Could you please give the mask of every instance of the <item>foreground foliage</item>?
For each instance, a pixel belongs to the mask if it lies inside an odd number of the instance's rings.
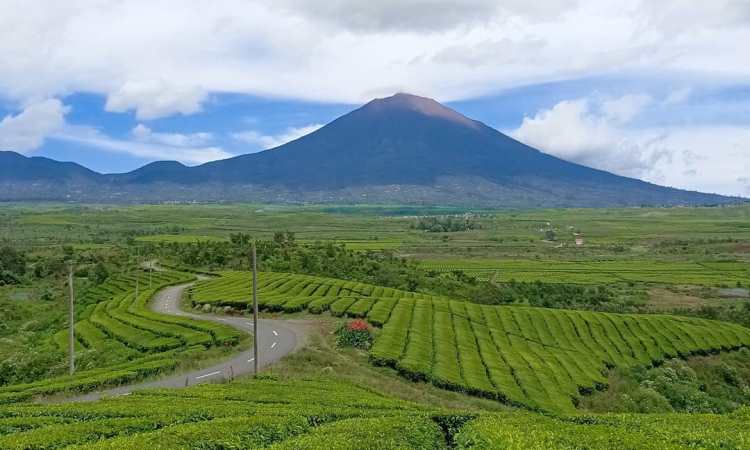
[[[672,414],[583,416],[561,419],[525,413],[486,415],[468,424],[456,437],[457,447],[461,449],[546,450],[551,449],[569,450],[578,449],[638,449],[673,450],[689,448],[712,449],[750,449],[750,410],[744,409],[726,416],[693,414],[689,415]]]
[[[497,413],[448,411],[392,398],[354,384],[330,378],[282,379],[263,377],[226,384],[196,386],[182,390],[172,389],[149,390],[96,402],[52,405],[21,404],[0,406],[0,448],[12,450],[28,449],[45,450],[64,448],[68,450],[143,449],[285,449],[306,450],[444,449],[450,446],[462,449],[605,449],[750,448],[750,416],[747,409],[728,415],[601,415],[554,417],[520,411]]]
[[[427,449],[442,448],[444,440],[438,425],[431,417],[433,413],[423,407],[383,396],[353,385],[329,379],[278,381],[274,379],[260,379],[225,385],[204,385],[182,390],[154,390],[92,403],[55,405],[19,405],[0,407],[0,449],[48,449],[55,448],[82,449],[265,448],[274,444],[280,449],[321,448],[346,449],[373,448],[412,448]]]
[[[607,391],[599,392],[585,399],[583,406],[588,410],[595,412],[635,412],[642,413],[675,411],[690,413],[725,413],[733,411],[745,405],[750,405],[750,351],[747,347],[735,352],[721,352],[720,354],[669,360],[659,367],[641,367],[625,370],[617,370],[610,373]]]

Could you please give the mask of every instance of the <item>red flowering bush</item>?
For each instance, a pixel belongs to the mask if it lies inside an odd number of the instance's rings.
[[[338,345],[343,347],[348,346],[364,349],[369,349],[372,342],[372,335],[370,326],[365,320],[359,319],[355,319],[341,326],[336,332]]]
[[[369,331],[370,328],[368,323],[365,320],[361,319],[356,319],[351,321],[346,325],[346,326],[349,331]]]

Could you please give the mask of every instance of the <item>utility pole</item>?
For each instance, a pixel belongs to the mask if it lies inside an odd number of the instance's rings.
[[[252,286],[253,308],[253,328],[254,334],[253,338],[254,352],[254,376],[258,375],[259,361],[258,349],[259,347],[258,338],[259,334],[258,329],[258,314],[257,291],[257,266],[256,243],[253,241],[252,248]]]
[[[137,252],[136,261],[136,274],[135,272],[136,278],[135,294],[135,298],[134,302],[138,300],[139,288],[139,272],[141,267],[140,266],[140,258],[138,253]]]
[[[138,270],[136,270],[136,277],[135,296],[135,301],[139,300],[138,299],[139,291],[139,277]]]
[[[69,262],[68,280],[69,292],[68,316],[69,322],[69,371],[70,375],[73,375],[75,371],[75,336],[74,327],[75,323],[74,306],[73,266],[72,262]]]

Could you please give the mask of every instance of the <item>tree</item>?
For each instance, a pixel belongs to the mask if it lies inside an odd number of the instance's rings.
[[[240,232],[236,234],[230,234],[230,242],[236,246],[248,247],[252,239],[250,235],[245,233]]]
[[[91,268],[89,276],[92,281],[96,284],[102,284],[109,276],[109,272],[104,264],[100,262],[98,262]]]
[[[26,273],[26,255],[9,246],[0,247],[0,283],[5,284],[16,284],[20,282],[20,278]]]

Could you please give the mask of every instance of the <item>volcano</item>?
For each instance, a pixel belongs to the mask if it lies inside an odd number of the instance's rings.
[[[738,203],[741,199],[669,188],[591,168],[563,160],[526,145],[478,121],[473,120],[431,99],[408,94],[397,94],[388,98],[376,99],[301,138],[272,149],[190,167],[174,162],[156,162],[128,174],[101,175],[67,163],[66,170],[76,174],[68,178],[58,174],[52,181],[48,159],[44,159],[45,168],[36,179],[12,179],[13,169],[0,170],[0,184],[10,188],[0,198],[8,200],[65,198],[69,200],[143,202],[168,201],[233,201],[430,204],[500,207],[590,207],[652,205],[697,205]],[[56,192],[48,190],[49,182],[57,186]],[[36,182],[37,190],[29,182]]]

